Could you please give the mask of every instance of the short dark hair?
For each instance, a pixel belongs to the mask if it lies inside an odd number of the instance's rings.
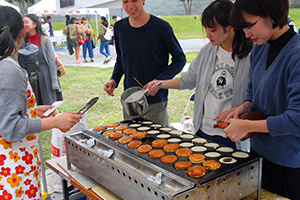
[[[118,16],[114,15],[113,14],[112,19],[117,18],[117,17]]]
[[[47,16],[47,20],[51,19],[52,17],[51,16]]]
[[[78,21],[77,20],[77,18],[73,17],[70,19],[70,24],[74,24],[74,21]],[[75,22],[75,23],[76,23],[77,22]]]
[[[271,18],[273,24],[273,28],[276,28],[278,25],[281,29],[284,25],[288,24],[288,18],[289,4],[288,0],[236,0],[230,16],[231,25],[236,28],[242,29],[247,27],[251,24],[248,24],[243,18],[243,13],[247,13],[252,15],[257,16],[264,18],[270,17],[270,20]]]
[[[82,17],[82,20],[87,20],[87,18],[86,17]]]
[[[66,19],[69,20],[70,20],[70,16],[69,15],[65,15]]]

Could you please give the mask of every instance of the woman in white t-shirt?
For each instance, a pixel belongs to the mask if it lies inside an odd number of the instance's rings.
[[[196,134],[209,140],[231,147],[246,151],[250,150],[250,143],[248,140],[234,144],[220,128],[214,128],[216,121],[202,117],[204,116],[224,120],[227,114],[226,110],[232,109],[242,103],[245,95],[248,81],[248,73],[250,65],[250,54],[253,44],[251,40],[246,38],[243,31],[236,31],[230,26],[229,19],[229,14],[234,4],[229,0],[216,0],[209,5],[204,11],[202,15],[202,25],[205,27],[206,35],[210,42],[202,48],[196,58],[191,64],[187,72],[183,73],[181,77],[170,80],[163,80],[160,87],[154,86],[155,80],[148,83],[145,87],[149,87],[150,91],[147,95],[155,95],[159,88],[188,89],[192,89],[196,88],[195,93],[194,113],[193,122]]]

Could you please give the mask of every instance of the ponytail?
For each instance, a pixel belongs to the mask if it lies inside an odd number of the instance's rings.
[[[23,22],[21,15],[17,12],[14,8],[6,6],[0,6],[0,61],[10,56],[16,49],[15,45],[15,41],[19,38],[20,33],[24,25]]]

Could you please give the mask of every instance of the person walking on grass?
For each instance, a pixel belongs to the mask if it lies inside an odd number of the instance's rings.
[[[97,38],[97,43],[100,38],[101,43],[100,44],[100,53],[106,57],[103,63],[105,64],[111,61],[112,57],[110,52],[109,45],[110,40],[105,39],[105,37],[104,36],[107,30],[108,27],[109,29],[109,24],[107,20],[104,16],[101,16],[99,22],[100,20],[101,25],[100,26],[100,32]]]

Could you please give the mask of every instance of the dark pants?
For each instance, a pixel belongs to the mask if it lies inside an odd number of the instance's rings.
[[[230,140],[229,138],[225,138],[221,136],[211,136],[205,133],[200,129],[199,129],[196,134],[198,136],[219,144],[226,145],[224,146],[230,147],[235,149],[236,147],[235,143]]]
[[[278,165],[271,162],[266,159],[263,159],[262,180],[262,188],[267,190],[273,193],[289,198],[293,200],[300,200],[300,168],[291,168]]]

